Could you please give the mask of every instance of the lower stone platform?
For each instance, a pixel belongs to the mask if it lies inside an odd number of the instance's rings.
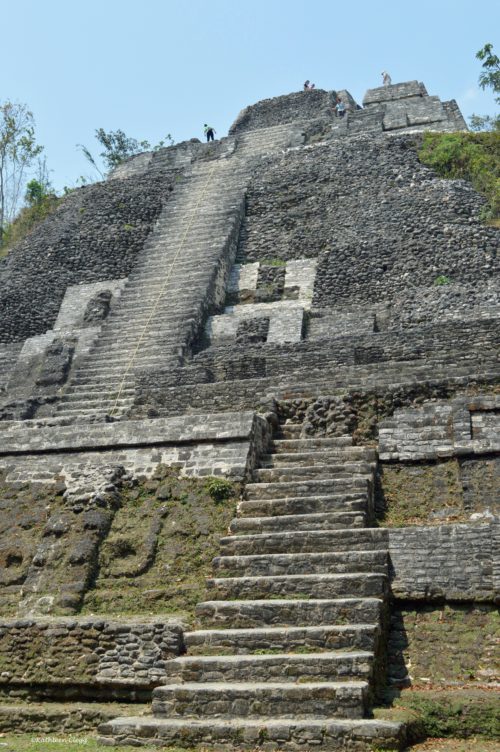
[[[119,713],[130,712],[130,704],[85,702],[66,702],[62,703],[50,702],[30,703],[13,702],[0,704],[0,734],[35,734],[41,736],[48,734],[66,735],[70,734],[93,733],[98,725],[109,721]],[[150,711],[150,704],[133,704],[133,710],[139,718]]]
[[[189,748],[199,744],[208,749],[234,748],[252,750],[265,745],[265,750],[307,750],[312,747],[327,750],[348,750],[352,752],[371,752],[375,749],[402,750],[405,744],[404,731],[402,724],[368,719],[354,720],[341,720],[281,718],[274,720],[263,718],[230,720],[226,719],[184,720],[138,717],[129,717],[103,723],[99,729],[101,744],[112,746],[117,744],[139,746],[147,745],[184,747]]]
[[[137,476],[150,476],[158,464],[176,467],[181,475],[192,476],[224,475],[240,481],[254,468],[256,454],[267,444],[268,427],[266,422],[252,411],[228,413],[215,413],[203,415],[181,415],[165,419],[127,421],[66,425],[34,420],[0,424],[0,471],[5,468],[8,482],[51,482],[63,478],[69,491],[75,485],[81,488],[86,478],[94,490],[103,467],[120,466]]]

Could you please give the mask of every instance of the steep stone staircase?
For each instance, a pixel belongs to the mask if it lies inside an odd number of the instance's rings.
[[[124,416],[133,403],[135,370],[178,365],[195,337],[208,309],[223,300],[226,276],[235,255],[238,234],[243,215],[246,187],[256,163],[263,157],[286,147],[300,139],[300,124],[266,128],[226,139],[214,148],[211,158],[195,162],[182,176],[146,244],[138,263],[131,274],[116,306],[111,313],[89,355],[77,371],[56,408],[55,415],[83,420],[111,412],[116,417]]]
[[[373,514],[373,486],[376,458],[374,450],[353,446],[351,437],[301,439],[299,426],[286,426],[256,474],[255,482],[249,483],[228,537],[221,540],[222,554],[214,560],[215,577],[207,582],[212,599],[198,605],[197,614],[201,629],[185,634],[186,656],[165,663],[171,681],[153,692],[153,717],[119,718],[100,727],[103,742],[109,744],[208,745],[247,748],[307,749],[311,744],[325,749],[372,750],[374,742],[387,749],[400,749],[403,729],[397,724],[369,719],[370,705],[383,675],[387,580],[387,545],[385,531],[367,527]]]

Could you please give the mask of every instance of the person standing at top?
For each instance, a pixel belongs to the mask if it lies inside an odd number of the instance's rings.
[[[384,71],[381,73],[383,80],[383,84],[384,86],[388,86],[391,85],[392,81],[391,77],[388,72]]]
[[[204,125],[204,133],[206,137],[207,143],[210,141],[214,141],[214,136],[216,132],[214,128],[205,124]]]
[[[309,80],[306,80],[303,86],[304,90],[310,90],[315,88],[315,83],[311,84]]]
[[[344,103],[340,97],[338,97],[336,101],[335,110],[338,117],[344,117],[346,111],[346,107]]]

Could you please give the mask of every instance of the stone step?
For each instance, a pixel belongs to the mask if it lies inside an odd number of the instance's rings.
[[[90,688],[88,684],[85,688],[87,692],[77,699],[73,700],[75,693],[73,689],[69,689],[66,700],[48,699],[44,701],[35,700],[32,696],[29,700],[22,699],[23,690],[18,692],[19,696],[11,697],[0,703],[0,716],[1,740],[0,749],[4,752],[12,752],[14,743],[9,743],[4,739],[8,735],[28,734],[33,737],[59,736],[57,749],[63,751],[68,749],[62,740],[77,735],[81,740],[94,733],[97,726],[106,722],[110,722],[119,714],[130,712],[130,702],[122,701],[107,701],[101,696],[98,702],[92,702],[88,697]],[[151,717],[150,704],[145,704],[145,697],[142,703],[134,702],[133,711],[138,718]],[[50,695],[44,684],[33,687],[33,694]],[[49,740],[45,739],[39,743],[42,749],[51,749],[44,742]],[[128,694],[126,689],[122,688],[122,694]],[[2,687],[8,693],[7,684]],[[10,689],[12,695],[18,694]],[[28,691],[31,695],[31,686]],[[133,695],[132,689],[129,696]],[[32,742],[38,746],[38,742]]]
[[[125,290],[129,290],[129,285],[137,285],[152,279],[157,284],[166,280],[170,281],[180,277],[191,279],[190,274],[204,273],[204,270],[196,273],[196,267],[192,262],[202,258],[206,261],[217,261],[222,243],[226,242],[228,226],[232,229],[234,220],[230,217],[218,222],[214,222],[211,228],[200,225],[196,228],[192,228],[184,240],[184,244],[179,254],[180,241],[178,228],[171,234],[164,234],[155,236],[155,246],[150,249],[143,264],[135,268],[130,275]],[[185,227],[180,231],[184,235]],[[208,218],[209,223],[213,221]]]
[[[109,395],[110,391],[105,384],[97,383],[72,383],[68,388],[67,392],[60,397],[62,402],[68,395],[78,394],[85,398],[91,399],[95,397],[99,397]],[[122,389],[122,394],[125,396],[134,396],[135,390],[134,379],[129,374],[124,383]],[[75,378],[77,377],[75,373]]]
[[[295,599],[275,599],[212,601],[206,601],[196,605],[196,616],[203,628],[262,628],[266,626],[280,627],[297,626],[328,626],[334,624],[370,624],[377,623],[381,617],[383,602],[381,598],[349,598],[315,599],[310,598],[305,600]]]
[[[164,357],[147,358],[143,357],[137,357],[129,368],[130,363],[102,364],[97,363],[90,365],[84,374],[78,376],[77,384],[82,385],[87,383],[98,384],[102,384],[104,388],[114,389],[124,379],[134,378],[134,374],[135,370],[148,367],[155,368],[159,368],[166,367],[167,364],[172,365],[173,359],[167,359]],[[177,357],[174,362],[178,361],[180,357]]]
[[[155,233],[151,242],[155,243],[147,248],[145,261],[141,268],[147,270],[151,261],[164,259],[163,268],[158,267],[165,275],[171,263],[180,261],[177,255],[179,248],[189,250],[192,258],[205,247],[211,248],[225,239],[235,220],[235,211],[224,211],[218,215],[202,213],[199,208],[195,211],[170,212],[170,216],[163,219],[165,223],[170,222],[170,231],[159,231]],[[176,272],[186,273],[185,267],[176,264]],[[130,279],[134,279],[138,268],[130,275]]]
[[[256,600],[266,598],[298,598],[331,599],[342,597],[383,597],[387,591],[387,578],[384,574],[365,572],[351,572],[339,574],[322,573],[316,574],[228,577],[207,579],[207,595],[217,600],[248,599]]]
[[[345,551],[322,553],[308,553],[302,554],[292,553],[240,556],[221,556],[214,558],[212,565],[216,575],[232,577],[245,576],[272,576],[281,575],[334,573],[367,572],[388,575],[388,555],[386,551],[366,551]]]
[[[352,530],[315,531],[270,533],[263,534],[230,536],[224,537],[220,541],[222,555],[243,555],[272,553],[293,553],[330,552],[348,550],[387,550],[388,546],[387,530],[378,528],[365,528]]]
[[[149,339],[149,331],[141,341],[142,329],[136,322],[132,324],[136,326],[135,337],[122,340],[118,332],[114,341],[120,344],[113,348],[106,348],[106,343],[100,344],[91,350],[85,365],[85,369],[99,368],[127,364],[129,363],[132,357],[150,358],[154,359],[171,357],[177,354],[182,354],[186,348],[187,339],[185,333],[181,335],[174,334],[172,339],[168,341],[168,334],[153,335]]]
[[[133,352],[137,349],[141,352],[151,352],[177,349],[171,343],[175,337],[182,341],[191,333],[188,326],[170,328],[168,324],[162,329],[148,326],[144,329],[139,323],[134,321],[135,330],[131,333],[121,333],[117,331],[103,334],[91,351],[91,356],[104,355],[115,358],[115,356],[124,352]]]
[[[338,681],[348,679],[369,680],[372,674],[374,655],[371,651],[351,651],[295,653],[212,656],[186,656],[166,661],[164,669],[168,684],[188,683],[274,682]]]
[[[176,308],[175,301],[179,300],[179,306],[177,310],[197,309],[202,302],[192,294],[205,289],[212,278],[220,249],[218,247],[217,254],[204,251],[200,252],[201,269],[195,274],[188,271],[178,274],[169,274],[169,267],[168,260],[162,262],[163,271],[157,270],[148,265],[147,270],[142,271],[142,277],[129,282],[111,315],[114,317],[118,311],[125,312],[129,307],[139,313],[149,311],[155,303],[161,302],[163,310],[171,310],[173,314]]]
[[[353,447],[351,435],[332,438],[315,437],[307,438],[296,438],[286,439],[274,438],[272,444],[273,453],[285,453],[285,454],[298,452],[309,451],[315,448],[322,450],[344,448],[344,449],[349,447],[359,449],[359,447]]]
[[[118,382],[111,388],[105,388],[101,385],[100,390],[89,391],[84,385],[71,385],[66,393],[61,396],[59,404],[77,401],[99,402],[106,401],[114,401],[118,398],[119,402],[127,402],[134,399],[135,390],[132,388],[127,388],[120,389]]]
[[[149,297],[153,297],[156,293],[163,289],[178,290],[178,279],[186,277],[191,285],[197,280],[206,279],[209,272],[186,264],[183,269],[172,259],[168,259],[168,249],[166,245],[162,250],[162,258],[156,264],[151,260],[143,267],[134,271],[130,276],[127,284],[120,297],[120,302],[137,298],[140,292],[145,292]],[[216,235],[210,235],[209,242],[214,242]],[[203,240],[200,236],[198,242],[203,246]]]
[[[70,405],[55,414],[55,416],[69,420],[73,423],[77,424],[96,421],[101,419],[105,416],[112,416],[114,420],[124,419],[128,414],[130,407],[126,408],[117,408],[115,411],[112,406],[104,407],[94,407],[86,409],[82,408],[78,408],[72,409]]]
[[[125,322],[118,321],[110,322],[110,327],[102,330],[97,342],[100,347],[104,343],[110,345],[114,351],[132,343],[137,344],[140,336],[144,335],[145,343],[152,344],[162,338],[182,335],[198,325],[196,318],[184,319],[180,321],[176,319],[172,320],[170,316],[157,316],[157,309],[150,321],[146,315],[134,319],[135,330],[126,329]]]
[[[55,407],[55,415],[60,415],[64,413],[65,415],[74,414],[89,413],[96,411],[105,412],[109,410],[117,411],[119,410],[123,412],[129,410],[134,403],[133,397],[127,400],[121,400],[117,403],[112,399],[85,401],[87,400],[80,400],[68,401]]]
[[[150,281],[144,279],[142,284],[129,292],[120,302],[120,306],[130,312],[136,312],[140,315],[146,313],[150,313],[154,307],[156,312],[175,311],[175,302],[178,301],[179,309],[196,310],[201,302],[196,298],[196,294],[206,289],[210,282],[209,274],[198,275],[197,280],[175,280],[171,285],[154,283],[155,276],[153,274]],[[183,293],[179,292],[178,286],[181,281],[184,286]]]
[[[92,390],[98,392],[116,390],[117,384],[116,375],[102,375],[98,374],[95,376],[85,371],[79,371],[73,378],[70,388],[83,388],[86,390]],[[135,379],[134,372],[130,370],[124,377],[122,368],[116,370],[123,375],[119,380],[120,384],[123,380],[124,386],[135,389]]]
[[[302,496],[335,494],[344,491],[354,492],[356,489],[369,492],[371,476],[366,475],[336,475],[335,477],[308,479],[291,481],[250,483],[246,484],[245,495],[247,499],[265,499],[282,498]]]
[[[264,712],[268,717],[315,718],[322,717],[361,718],[365,713],[369,694],[367,681],[343,681],[341,682],[313,682],[301,684],[278,682],[187,683],[162,686],[153,690],[152,710],[155,717],[214,718],[252,718],[260,717]]]
[[[252,629],[202,630],[184,633],[184,642],[189,655],[198,654],[246,654],[262,650],[287,653],[299,650],[321,651],[354,650],[375,651],[381,628],[376,624],[355,625],[312,627],[272,627]]]
[[[295,424],[289,423],[285,423],[280,425],[279,432],[279,438],[286,439],[299,438],[302,430],[302,424],[297,423]]]
[[[283,515],[296,515],[341,512],[365,512],[367,507],[367,494],[345,493],[322,496],[303,496],[286,498],[245,500],[241,501],[238,506],[238,513],[242,518],[258,516],[267,517]]]
[[[262,455],[260,464],[262,468],[267,469],[289,466],[303,466],[324,465],[329,463],[336,464],[345,462],[350,463],[358,461],[366,464],[375,462],[377,458],[375,450],[368,450],[362,447],[332,447],[323,449],[317,448],[312,448],[308,451],[292,452],[287,453],[283,452],[274,454]]]
[[[162,328],[167,326],[179,328],[180,326],[190,324],[197,321],[198,317],[193,310],[176,309],[170,310],[165,307],[162,310],[161,324],[157,324],[156,312],[151,322]],[[106,334],[121,334],[127,331],[127,322],[131,320],[126,308],[122,309],[116,308],[101,330],[101,335]],[[135,321],[145,324],[149,319],[151,315],[151,309],[135,316]]]
[[[73,402],[69,402],[60,406],[56,406],[55,411],[54,418],[69,419],[75,416],[85,413],[91,414],[96,413],[105,413],[110,410],[116,411],[117,414],[123,415],[130,410],[133,404],[133,399],[123,401],[115,406],[114,401],[101,402],[97,401],[90,403],[83,401],[81,403]]]
[[[165,327],[178,312],[183,312],[186,322],[200,313],[199,296],[206,293],[208,282],[189,290],[187,294],[179,297],[178,302],[174,291],[166,292],[162,297],[157,294],[144,300],[132,301],[123,301],[109,320],[109,324],[122,325],[122,331],[131,331],[126,329],[127,315],[129,322],[134,321],[138,326],[147,322],[149,318]]]
[[[164,368],[168,365],[171,367],[177,365],[181,356],[178,354],[173,354],[169,357],[165,356],[149,356],[137,354],[132,362],[131,357],[127,361],[119,362],[110,361],[101,363],[97,360],[90,362],[86,371],[82,377],[78,377],[78,384],[84,384],[83,377],[95,384],[100,383],[101,379],[104,386],[108,383],[111,390],[116,383],[134,376],[134,372],[138,370],[150,367],[155,369]]]
[[[183,354],[185,347],[171,348],[144,349],[140,348],[136,353],[134,349],[127,350],[125,355],[111,354],[105,355],[103,351],[91,354],[84,374],[93,378],[100,376],[118,374],[128,376],[135,370],[144,368],[145,364],[157,368],[178,365]]]
[[[310,466],[280,466],[267,469],[258,469],[254,471],[254,480],[261,483],[280,483],[298,480],[329,479],[333,477],[337,478],[346,477],[355,477],[360,476],[370,478],[374,466],[363,461],[355,461],[349,462],[326,464],[318,464]]]
[[[115,719],[99,725],[99,741],[106,746],[119,745],[171,747],[176,748],[181,740],[184,748],[207,748],[215,751],[240,749],[246,752],[253,752],[257,749],[280,750],[290,752],[300,750],[319,749],[326,752],[371,752],[375,749],[400,750],[406,745],[403,724],[369,719],[339,719],[325,718],[302,720],[294,718],[272,719],[267,717],[222,719],[215,718],[203,719],[170,719],[135,716]]]
[[[89,365],[85,368],[85,375],[87,379],[91,380],[95,383],[97,379],[120,380],[124,377],[129,377],[132,372],[133,375],[133,369],[146,368],[160,368],[169,365],[171,366],[174,356],[167,357],[167,355],[159,356],[138,355],[134,360],[131,368],[127,367],[130,365],[130,355],[123,360],[109,362],[89,361]],[[179,360],[181,353],[175,355],[175,361]],[[85,383],[80,380],[79,383]]]
[[[154,368],[177,365],[182,356],[178,353],[164,354],[155,356],[137,353],[132,360],[131,353],[126,360],[116,360],[112,357],[107,359],[90,357],[86,368],[74,376],[71,385],[84,386],[88,384],[101,385],[105,388],[113,388],[117,380],[121,383],[124,378],[124,384],[128,386],[134,383],[134,374],[136,370],[141,369],[149,365]]]
[[[258,517],[244,517],[232,519],[229,530],[232,534],[254,534],[267,532],[284,531],[317,530],[321,529],[328,530],[351,528],[362,528],[366,526],[366,514],[361,511],[347,511],[328,513],[324,512],[315,514],[311,513],[304,514]]]

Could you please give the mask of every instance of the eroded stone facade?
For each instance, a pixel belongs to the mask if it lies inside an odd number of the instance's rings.
[[[491,604],[498,598],[498,230],[481,222],[484,200],[464,181],[442,180],[418,161],[420,132],[465,129],[457,104],[429,96],[423,84],[413,81],[368,91],[360,108],[346,90],[301,92],[257,103],[240,113],[227,137],[212,145],[192,141],[129,160],[104,183],[74,192],[42,226],[0,263],[0,464],[3,519],[0,525],[0,605],[11,618],[0,623],[0,643],[14,660],[0,675],[5,696],[67,698],[65,690],[96,699],[142,699],[153,687],[153,718],[122,718],[102,725],[104,741],[172,743],[299,749],[306,742],[337,749],[401,748],[405,740],[402,725],[367,718],[372,702],[383,693],[391,599],[435,605],[453,602]],[[175,572],[177,549],[198,568],[200,543],[218,538],[226,492],[225,477],[244,486],[238,510],[220,544],[204,602],[175,625],[161,616],[179,588],[200,592],[187,575],[160,586],[160,571]],[[191,489],[165,490],[164,475],[208,483],[215,513],[189,517],[197,503]],[[133,590],[143,586],[136,616],[116,621],[88,616],[90,608],[133,610]],[[89,718],[110,719],[109,709],[68,715],[71,728],[88,726]],[[22,651],[31,640],[54,668],[42,675],[35,656]],[[334,117],[336,96],[348,103],[346,118]],[[191,526],[185,548],[179,542],[178,522]],[[155,620],[140,619],[147,602],[154,604]],[[60,716],[53,709],[44,716],[46,729]],[[25,729],[27,713],[12,714]],[[392,634],[402,632],[400,610]]]

